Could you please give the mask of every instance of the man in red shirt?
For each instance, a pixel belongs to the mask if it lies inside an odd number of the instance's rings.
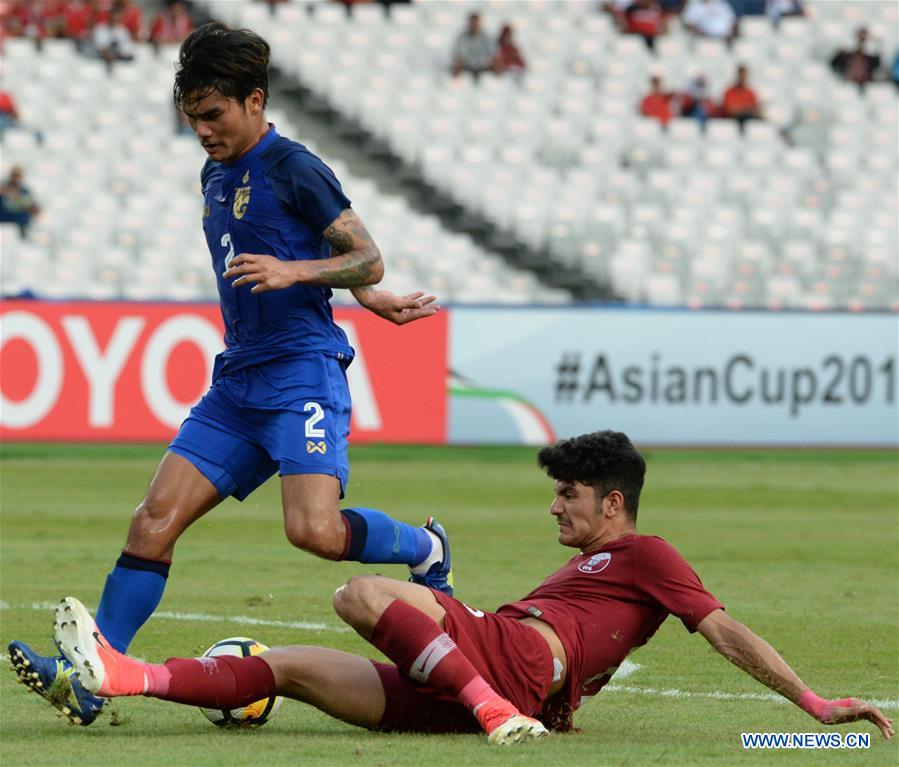
[[[143,24],[143,17],[141,8],[131,0],[114,0],[111,10],[111,14],[119,13],[119,23],[128,30],[133,41],[141,40]]]
[[[85,40],[89,38],[95,26],[108,18],[108,9],[101,6],[98,0],[74,0],[65,5],[66,27],[66,36],[78,41]]]
[[[662,538],[637,534],[635,523],[645,471],[644,459],[623,433],[604,431],[562,441],[539,452],[539,462],[554,480],[555,496],[549,511],[558,523],[558,542],[579,552],[523,599],[487,613],[427,587],[376,576],[356,576],[334,594],[334,607],[341,618],[394,662],[387,665],[335,650],[313,646],[275,648],[260,656],[169,660],[162,666],[139,662],[110,648],[82,604],[70,596],[57,607],[56,640],[88,689],[101,696],[142,695],[208,708],[233,709],[276,694],[301,700],[341,720],[373,730],[431,732],[486,732],[490,743],[503,744],[540,737],[549,729],[567,730],[582,699],[602,689],[631,650],[646,643],[671,613],[737,666],[826,725],[865,719],[875,724],[887,739],[893,736],[892,723],[875,706],[856,699],[824,700],[810,690],[770,645],[727,613],[684,559]]]
[[[667,32],[668,26],[668,15],[662,7],[659,0],[634,0],[623,12],[623,31],[628,34],[634,34],[642,36],[650,49],[654,49],[655,38]]]
[[[498,37],[492,65],[495,74],[504,74],[521,75],[526,68],[526,62],[515,40],[513,28],[510,24],[504,24],[501,29]]]
[[[150,31],[150,41],[156,45],[179,43],[187,37],[194,29],[193,20],[186,4],[180,0],[176,0],[167,5],[157,16],[153,22]]]
[[[653,117],[661,122],[664,127],[674,115],[673,102],[674,94],[662,91],[662,81],[660,75],[653,75],[650,79],[650,90],[641,102],[640,113],[644,116]]]
[[[7,118],[12,125],[19,120],[19,114],[16,105],[11,93],[5,89],[0,89],[0,120]],[[0,126],[4,123],[0,122]]]
[[[736,82],[724,92],[721,109],[724,117],[739,120],[741,128],[747,119],[762,119],[762,113],[758,98],[755,92],[748,84],[748,71],[745,65],[740,65],[737,70]]]

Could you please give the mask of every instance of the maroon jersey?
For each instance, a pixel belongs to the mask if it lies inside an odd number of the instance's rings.
[[[671,545],[659,537],[631,534],[611,542],[600,551],[578,554],[520,601],[501,606],[496,613],[516,618],[533,617],[549,624],[559,636],[567,656],[567,676],[564,689],[548,702],[541,718],[556,730],[571,727],[571,716],[583,698],[593,695],[603,687],[630,651],[646,643],[670,613],[680,618],[691,633],[709,613],[723,607],[703,586],[699,577]]]

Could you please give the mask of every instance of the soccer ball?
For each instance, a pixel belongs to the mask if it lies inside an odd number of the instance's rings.
[[[219,727],[260,726],[267,722],[278,710],[284,698],[275,696],[257,701],[241,708],[231,710],[199,709],[209,721]],[[233,637],[219,641],[204,652],[202,657],[217,657],[224,656],[245,657],[259,655],[270,648],[265,645],[248,637]]]

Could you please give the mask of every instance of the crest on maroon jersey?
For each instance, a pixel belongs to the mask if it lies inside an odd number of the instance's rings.
[[[610,563],[612,556],[610,553],[602,552],[592,556],[587,560],[578,565],[578,570],[582,572],[591,574],[603,571]]]

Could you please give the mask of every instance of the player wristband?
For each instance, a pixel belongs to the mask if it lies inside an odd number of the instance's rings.
[[[825,708],[827,701],[823,698],[814,693],[811,689],[806,689],[800,696],[798,704],[803,710],[816,719],[820,720]]]
[[[852,705],[852,699],[848,698],[830,701],[820,697],[810,689],[806,689],[800,696],[798,703],[799,706],[817,720],[823,723],[828,723],[834,708],[839,707],[848,707]]]

